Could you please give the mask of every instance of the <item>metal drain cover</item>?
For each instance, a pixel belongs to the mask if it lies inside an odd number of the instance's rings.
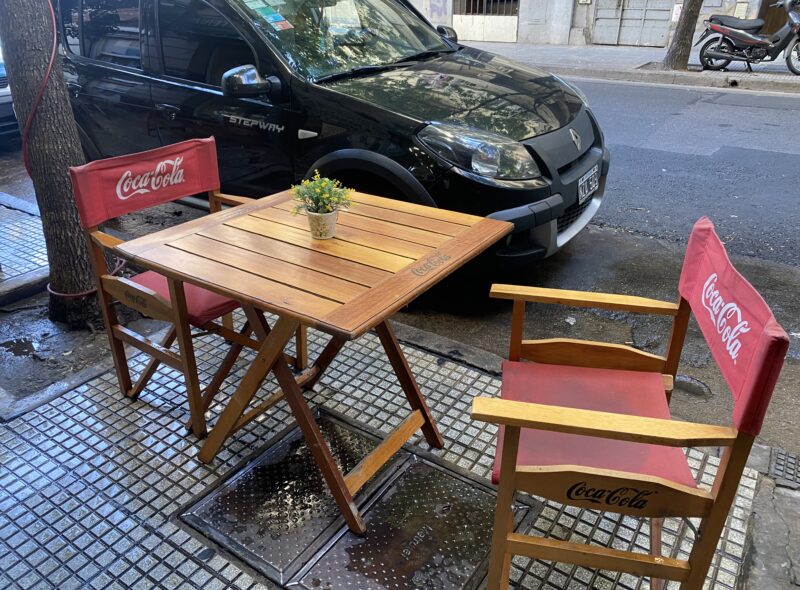
[[[774,447],[771,454],[770,475],[776,478],[781,478],[794,485],[800,486],[800,461],[797,456],[782,449]]]
[[[475,589],[486,574],[496,495],[489,485],[434,457],[405,448],[356,497],[368,530],[363,537],[349,532],[297,427],[273,440],[262,454],[214,488],[181,515],[182,519],[225,550],[286,588],[316,590],[356,589]],[[317,421],[336,459],[346,473],[379,442],[378,438],[338,417],[323,411]],[[516,522],[539,513],[530,504],[517,503]]]
[[[261,455],[215,489],[181,516],[184,521],[278,583],[285,583],[294,572],[338,531],[343,520],[298,427],[272,440]],[[351,469],[381,441],[329,417],[322,417],[318,423],[337,463],[345,473]],[[384,473],[406,457],[401,453],[384,468]],[[355,499],[360,505],[369,496],[370,486]],[[379,475],[377,482],[370,484],[373,492],[376,484],[386,479]]]
[[[367,531],[363,537],[345,530],[298,581],[299,588],[311,590],[377,590],[388,589],[405,590],[428,589],[455,590],[476,588],[485,575],[485,565],[490,547],[495,504],[494,494],[470,481],[427,461],[413,458],[401,468],[401,473],[387,487],[365,514]],[[526,507],[516,515],[521,518]]]

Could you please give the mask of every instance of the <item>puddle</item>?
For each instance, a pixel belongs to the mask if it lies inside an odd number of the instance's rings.
[[[15,356],[28,356],[37,351],[39,347],[37,343],[28,338],[15,338],[0,343],[0,349]]]

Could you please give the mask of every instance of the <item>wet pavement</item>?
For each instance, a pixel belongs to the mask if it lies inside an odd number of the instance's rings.
[[[272,438],[293,423],[284,401],[235,434],[210,466],[197,461],[198,444],[182,430],[187,413],[184,390],[178,373],[163,368],[137,402],[123,399],[111,370],[0,427],[0,588],[274,588],[278,587],[231,548],[210,539],[178,518],[224,478],[263,452]],[[488,484],[496,429],[493,425],[470,421],[468,412],[473,395],[499,395],[499,380],[486,372],[426,351],[404,345],[412,369],[446,440],[444,450],[436,452],[435,462]],[[376,337],[369,335],[347,345],[310,398],[311,403],[337,413],[349,422],[386,433],[404,417],[406,402]],[[623,549],[647,550],[649,539],[647,520],[573,509],[546,501],[521,530]],[[648,581],[627,575],[515,557],[511,577],[515,588],[640,589],[649,587]],[[710,571],[708,589],[735,589],[746,555],[748,530],[758,473],[747,468]],[[357,549],[359,541],[346,534],[339,537],[317,561],[322,572],[347,571],[347,585],[325,586],[332,588],[411,588],[415,585],[373,584]],[[680,519],[666,519],[663,554],[684,559],[692,546],[692,528]],[[206,382],[224,352],[215,336],[202,336],[198,342],[201,381]],[[691,449],[688,459],[701,487],[709,486],[718,465],[716,456]],[[375,530],[406,513],[376,502],[376,511],[365,516]],[[247,367],[243,358],[223,388],[223,396],[229,395]],[[310,350],[313,359],[327,339],[311,331]],[[424,454],[429,450],[420,433],[412,439],[410,450]],[[261,539],[262,544],[281,543],[280,536]],[[221,407],[215,403],[210,410],[212,424]],[[132,364],[137,372],[144,366],[140,356]],[[306,587],[324,587],[313,578]],[[339,516],[333,528],[344,530]],[[397,478],[403,486],[416,481]]]

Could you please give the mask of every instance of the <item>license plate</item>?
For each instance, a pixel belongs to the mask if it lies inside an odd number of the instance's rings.
[[[578,186],[578,199],[579,205],[583,203],[598,189],[599,183],[599,165],[595,165],[591,170],[586,173],[579,179]]]

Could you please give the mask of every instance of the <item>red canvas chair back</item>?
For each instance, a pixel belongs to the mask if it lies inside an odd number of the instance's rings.
[[[82,226],[86,229],[94,227],[112,218],[202,192],[215,191],[220,188],[215,142],[213,137],[202,139],[194,139],[148,151],[98,161],[70,169],[70,173],[77,206]]]
[[[713,356],[731,390],[734,400],[733,422],[736,428],[754,436],[759,433],[789,343],[787,334],[778,324],[766,303],[749,282],[733,267],[711,221],[705,216],[695,224],[689,241],[679,286],[680,295],[687,300],[706,340]]]

